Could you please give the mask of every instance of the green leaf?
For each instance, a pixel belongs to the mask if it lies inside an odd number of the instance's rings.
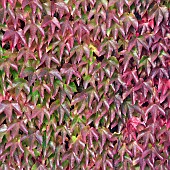
[[[42,145],[44,151],[46,147],[46,130],[43,135],[43,142]]]
[[[47,54],[49,50],[50,51],[52,48],[53,47],[51,43],[47,48],[46,46],[46,52]]]
[[[73,92],[77,92],[77,88],[74,82],[71,82],[69,85]]]
[[[31,169],[32,170],[37,170],[37,164],[34,164]]]
[[[141,58],[139,63],[140,67],[145,64],[146,64],[146,62],[149,57],[147,56],[142,56],[142,58]]]
[[[92,52],[96,52],[97,50],[97,49],[92,43],[91,45],[90,43],[89,48]]]
[[[85,116],[83,114],[81,121],[81,122],[86,123],[87,120]]]
[[[0,56],[4,55],[3,54],[3,49],[0,45]]]
[[[112,28],[108,28],[106,32],[107,36],[109,37],[112,30]]]
[[[34,153],[36,157],[40,156],[41,153],[39,153],[41,152],[36,149],[34,149]],[[34,165],[35,165],[35,164],[34,163]]]
[[[73,120],[71,124],[73,126],[77,123],[79,119],[78,120],[78,115],[76,115]]]
[[[62,164],[63,168],[64,168],[68,167],[69,161],[70,160],[65,160]]]
[[[31,12],[31,8],[28,4],[24,9],[25,12]]]
[[[69,1],[70,0],[65,0],[63,1],[67,4]]]
[[[14,78],[14,83],[16,83],[19,84],[17,83],[23,84],[21,83],[26,83],[26,80],[22,78],[16,78],[15,80]]]
[[[101,1],[105,7],[106,9],[108,5],[108,1],[106,0],[101,0]]]
[[[10,71],[14,79],[18,79],[19,74],[18,73],[17,71],[10,68]]]
[[[71,138],[74,144],[76,142],[77,138],[76,136],[72,136]]]
[[[91,78],[91,76],[89,75],[87,75],[83,77],[84,81],[89,81]]]
[[[112,56],[111,58],[112,62],[113,60],[115,64],[118,65],[119,65],[119,62],[115,56]]]
[[[33,92],[32,91],[32,95],[31,93],[33,103],[35,104],[35,102],[37,102],[39,97],[40,97],[39,91],[37,90]]]

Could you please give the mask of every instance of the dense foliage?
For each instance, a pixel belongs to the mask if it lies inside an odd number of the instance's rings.
[[[170,16],[170,0],[164,0],[44,0],[0,0],[0,124],[0,169],[5,170],[11,169],[16,170],[36,169],[73,170],[112,170],[148,170],[170,170]]]

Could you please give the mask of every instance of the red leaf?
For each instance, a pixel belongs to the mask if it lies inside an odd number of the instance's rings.
[[[61,81],[62,81],[62,78],[58,70],[56,69],[54,69],[49,72],[51,75],[52,75],[56,77]]]

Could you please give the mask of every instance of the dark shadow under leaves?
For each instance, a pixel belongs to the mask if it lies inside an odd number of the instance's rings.
[[[149,103],[147,102],[146,102],[142,104],[142,107],[148,107]]]
[[[134,14],[137,19],[137,20],[141,20],[141,15],[139,15],[139,13],[135,11]]]
[[[117,134],[118,130],[118,125],[114,126],[116,127],[111,128],[111,124],[109,127],[109,131],[112,133],[116,132]]]

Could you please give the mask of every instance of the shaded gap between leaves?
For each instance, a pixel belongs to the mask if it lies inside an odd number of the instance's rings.
[[[103,58],[104,60],[104,55],[98,56],[94,53],[93,52],[93,56],[97,58],[95,59],[99,62],[102,62]]]
[[[69,142],[67,141],[65,141],[65,148],[67,152],[69,148]]]
[[[28,80],[29,77],[28,76],[23,78],[29,82],[29,78]]]
[[[69,148],[69,146],[70,136],[68,134],[66,135],[65,148],[67,152]]]
[[[111,159],[113,158],[108,154],[107,155],[109,159]]]
[[[6,42],[4,46],[3,45],[3,49],[8,50],[10,50],[10,46],[9,42]],[[1,45],[2,47],[2,43],[1,41]]]
[[[23,131],[21,130],[19,130],[19,134],[23,135]]]
[[[160,117],[161,119],[165,118],[165,116],[161,114]]]
[[[54,14],[54,18],[55,16],[58,20],[59,18],[59,14],[60,13],[56,12]]]
[[[52,103],[55,102],[55,97],[54,99],[50,99],[49,105],[50,107]]]
[[[93,120],[89,125],[90,127],[94,127],[95,128]]]
[[[104,55],[103,55],[99,57],[97,55],[96,58],[98,62],[102,62],[104,58]]]
[[[136,65],[136,63],[134,59],[132,57],[129,61],[129,65],[132,66],[135,66]],[[135,64],[135,65],[134,65],[134,64]]]
[[[118,50],[118,52],[124,51],[123,50],[123,45],[121,45]]]
[[[95,84],[97,88],[98,86],[98,81],[95,81]]]
[[[148,107],[149,103],[147,102],[146,102],[142,104],[142,107]]]
[[[152,118],[152,114],[150,113],[148,113],[148,119]]]
[[[123,86],[121,85],[118,91],[119,95],[122,96],[123,94]]]
[[[92,15],[90,19],[90,20],[94,19],[94,15]]]
[[[69,20],[70,21],[74,21],[74,18],[71,14]]]
[[[116,52],[115,54],[115,50],[113,50],[111,55],[114,56],[115,56]]]
[[[87,9],[87,10],[89,13],[91,9],[90,4],[88,4]]]
[[[135,87],[135,82],[133,78],[131,81],[131,82]]]
[[[37,130],[39,130],[38,126],[37,126],[35,122],[35,125],[34,125]]]
[[[73,105],[70,107],[70,111],[73,110],[74,110],[74,105]]]
[[[154,1],[150,4],[149,8],[152,9],[154,7],[155,3],[155,1]]]
[[[137,20],[141,20],[142,19],[140,14],[136,11],[135,10],[134,14],[137,19]]]
[[[63,66],[65,62],[63,58],[62,57],[61,64],[61,65],[57,67],[58,71],[60,71],[60,70]]]
[[[25,26],[25,22],[23,20],[19,19],[20,24],[20,28],[23,30]]]
[[[78,93],[81,93],[82,92],[84,88],[83,85],[83,81],[82,78],[78,87],[78,85],[76,80],[74,80],[75,86],[76,84],[77,92],[74,93],[74,95]]]
[[[6,117],[7,116],[3,113],[1,113],[0,118],[0,125],[5,124],[7,124]],[[3,121],[3,119],[4,119],[4,120]]]
[[[170,146],[168,146],[167,150],[170,155]]]
[[[118,132],[118,125],[117,125],[114,127],[112,129],[110,124],[109,129],[111,133],[117,132],[116,133]]]

